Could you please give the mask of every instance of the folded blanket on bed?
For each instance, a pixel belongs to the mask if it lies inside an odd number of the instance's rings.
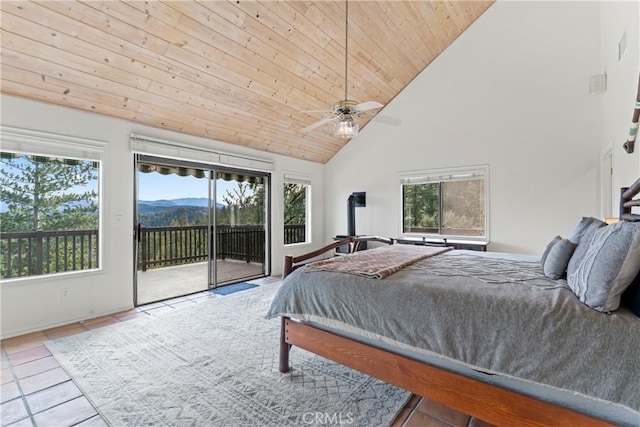
[[[407,266],[418,261],[452,249],[449,247],[437,247],[406,245],[391,245],[354,253],[349,255],[336,257],[312,263],[307,265],[304,270],[305,272],[324,271],[329,271],[342,272],[377,279],[382,279]]]

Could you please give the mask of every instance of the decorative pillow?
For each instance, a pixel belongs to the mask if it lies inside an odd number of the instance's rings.
[[[608,225],[604,222],[592,217],[583,217],[576,227],[570,239],[570,241],[577,245],[574,253],[569,261],[568,268],[568,274],[576,270],[578,266],[583,259],[589,246],[589,242],[595,232],[602,227],[607,226]]]
[[[583,217],[574,230],[572,236],[568,239],[578,246],[584,235],[585,238],[598,228],[607,225],[606,223],[596,218],[590,217]]]
[[[576,245],[567,239],[559,239],[551,248],[547,255],[542,265],[544,275],[552,279],[559,279],[565,276],[570,259],[574,252]]]
[[[548,244],[541,257],[541,264],[544,270],[544,265],[547,257],[553,246],[563,239],[562,238],[562,237],[558,235]]]
[[[613,311],[619,307],[621,295],[634,279],[640,270],[640,223],[620,222],[609,226],[596,229],[588,241],[583,241],[584,235],[569,265],[567,278],[569,286],[582,302],[598,311],[607,312]],[[581,248],[585,246],[584,255],[578,264],[573,264],[573,259]]]

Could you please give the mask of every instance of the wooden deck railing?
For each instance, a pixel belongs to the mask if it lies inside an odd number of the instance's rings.
[[[4,232],[0,234],[0,277],[3,279],[97,268],[99,256],[98,230],[77,230],[73,231]]]
[[[301,243],[306,241],[306,224],[284,224],[284,244]]]
[[[158,267],[206,261],[208,248],[207,235],[207,225],[199,226],[165,227],[140,227],[139,268],[145,271],[151,267]],[[216,259],[231,259],[262,263],[265,255],[265,232],[263,226],[238,226],[220,225],[215,228],[216,248]],[[304,241],[306,227],[302,225],[285,225],[285,243]]]
[[[87,269],[98,268],[98,230],[82,230],[80,231],[24,232],[0,233],[0,278],[4,279]],[[197,226],[163,227],[139,227],[139,268],[145,271],[149,268],[160,267],[207,261],[208,245],[207,225]],[[263,226],[223,226],[216,226],[216,258],[242,260],[249,262],[264,262],[265,246],[265,232]],[[305,225],[285,225],[285,244],[305,241]]]

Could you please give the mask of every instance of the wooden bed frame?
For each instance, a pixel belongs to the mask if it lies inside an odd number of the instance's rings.
[[[606,426],[612,424],[597,418],[516,392],[455,373],[403,356],[332,333],[303,322],[284,317],[281,320],[280,357],[279,370],[284,373],[289,371],[289,353],[292,346],[299,347],[396,386],[492,424],[514,426]],[[351,237],[333,243],[315,251],[298,257],[286,256],[284,260],[283,278],[310,260],[343,245],[353,248],[361,241],[375,241],[392,244],[394,240],[377,237]],[[621,190],[620,219],[628,221],[640,221],[640,214],[631,213],[632,208],[640,205],[640,200],[632,199],[640,193],[640,178],[630,187]]]

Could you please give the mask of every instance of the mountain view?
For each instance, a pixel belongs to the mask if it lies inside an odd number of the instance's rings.
[[[179,198],[179,199],[147,201],[140,200],[138,203],[138,214],[140,223],[147,227],[164,227],[184,225],[202,225],[207,223],[207,211],[209,199],[205,198]],[[224,204],[216,203],[216,210],[223,210],[227,208]]]

